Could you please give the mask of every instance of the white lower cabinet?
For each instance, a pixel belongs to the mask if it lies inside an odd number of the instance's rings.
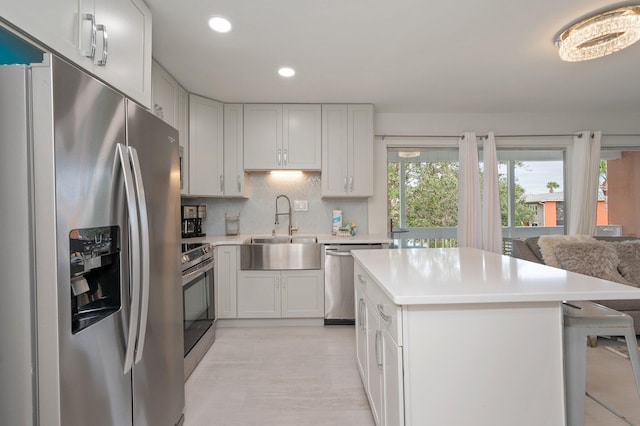
[[[214,287],[216,306],[216,318],[237,318],[237,285],[238,255],[239,247],[234,245],[228,246],[220,246],[216,247],[214,252],[215,264],[215,283]]]
[[[367,340],[368,364],[367,373],[368,387],[367,391],[373,416],[377,425],[382,425],[383,413],[382,414],[383,404],[383,366],[381,340],[381,332],[378,325],[379,322],[375,307],[371,302],[367,301],[366,306],[367,314],[369,321],[367,325]]]
[[[404,425],[404,387],[403,354],[401,330],[401,314],[364,271],[356,264],[354,273],[355,283],[356,317],[356,358],[358,367],[376,425],[381,426],[395,426]]]
[[[367,314],[366,303],[364,293],[360,286],[356,285],[355,288],[355,298],[356,304],[355,308],[356,322],[355,326],[356,338],[356,356],[357,366],[365,388],[368,386],[367,373],[366,375],[368,361],[367,356]]]
[[[239,271],[237,286],[237,318],[319,318],[324,316],[324,284],[322,270],[302,270],[298,271]]]
[[[403,378],[402,348],[394,340],[387,329],[382,331],[382,339],[381,343],[382,347],[383,371],[383,384],[384,394],[382,410],[384,421],[380,423],[387,426],[396,425],[404,425]]]

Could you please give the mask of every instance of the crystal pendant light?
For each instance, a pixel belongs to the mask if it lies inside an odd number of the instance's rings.
[[[590,17],[575,24],[562,31],[555,41],[556,45],[559,49],[559,55],[562,60],[572,62],[589,60],[611,54],[629,46],[640,39],[640,6],[634,5],[609,10]]]

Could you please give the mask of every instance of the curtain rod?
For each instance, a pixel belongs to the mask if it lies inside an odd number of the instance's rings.
[[[513,134],[495,135],[496,138],[525,138],[548,137],[572,137],[576,136],[580,138],[582,137],[582,133],[569,133],[567,134]],[[386,138],[446,138],[453,138],[457,139],[462,138],[464,139],[464,135],[413,135],[407,134],[403,135],[387,134],[376,134],[375,137],[381,137],[383,141]],[[640,134],[602,134],[603,137],[640,137]],[[486,135],[479,135],[478,138],[483,139],[489,137]]]

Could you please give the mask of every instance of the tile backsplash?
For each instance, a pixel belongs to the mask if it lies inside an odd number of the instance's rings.
[[[343,222],[356,222],[358,232],[366,233],[368,228],[367,218],[368,210],[367,198],[357,199],[321,199],[321,179],[319,173],[300,172],[281,176],[279,173],[251,173],[247,179],[249,199],[201,198],[182,198],[182,204],[199,204],[203,203],[207,205],[207,217],[203,223],[203,231],[208,235],[225,235],[225,214],[232,216],[240,214],[240,234],[270,234],[274,228],[277,234],[287,234],[288,218],[280,215],[279,225],[275,225],[276,197],[281,194],[286,195],[291,200],[292,210],[292,224],[298,227],[298,234],[327,234],[331,232],[332,224],[332,211],[340,208],[343,212]],[[295,200],[306,200],[308,204],[308,211],[294,211]],[[279,213],[288,212],[288,206],[285,199],[279,199],[278,204]]]

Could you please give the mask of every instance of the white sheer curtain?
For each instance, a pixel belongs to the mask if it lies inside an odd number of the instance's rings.
[[[585,234],[590,235],[595,235],[598,187],[601,135],[600,130],[591,134],[587,131],[583,131],[579,135],[574,137],[573,143],[569,148],[569,172],[570,186],[568,231],[569,235]]]
[[[500,207],[500,200],[498,178],[498,165],[494,132],[489,132],[483,143],[483,155],[484,171],[482,201],[482,249],[500,254],[503,252],[502,245],[502,231]]]
[[[465,132],[459,143],[458,212],[458,225],[457,229],[458,237],[458,247],[465,247],[482,248],[482,234],[481,211],[477,137],[474,132]]]

